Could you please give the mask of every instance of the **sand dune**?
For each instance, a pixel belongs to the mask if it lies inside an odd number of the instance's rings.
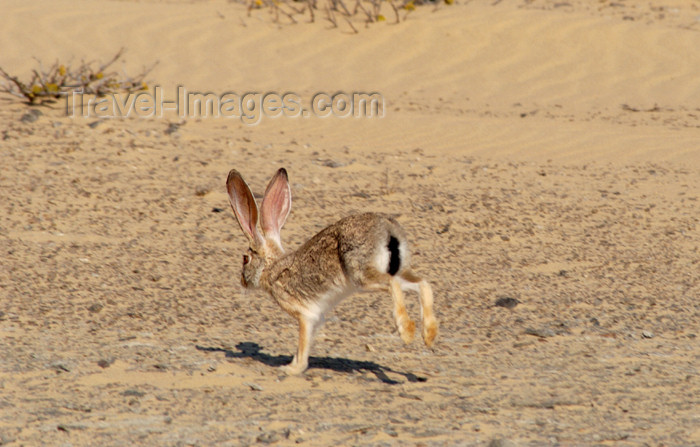
[[[198,92],[294,92],[306,99],[318,92],[380,92],[386,100],[386,118],[381,125],[316,121],[311,123],[275,122],[272,127],[291,131],[301,126],[308,135],[333,133],[338,140],[358,140],[355,149],[394,150],[404,146],[480,155],[492,153],[524,159],[546,152],[545,157],[570,161],[664,160],[695,163],[700,83],[698,76],[700,36],[696,30],[666,27],[603,16],[584,16],[563,10],[523,10],[504,4],[493,7],[483,2],[417,11],[402,25],[377,24],[356,35],[331,28],[321,20],[314,24],[276,25],[265,11],[256,11],[248,18],[240,5],[225,2],[161,3],[109,2],[47,2],[28,5],[17,1],[3,23],[5,47],[2,64],[22,74],[34,65],[28,54],[46,61],[106,57],[124,45],[128,50],[125,66],[132,72],[159,59],[151,78],[173,96],[177,84]],[[31,34],[23,31],[34,20]],[[54,9],[60,14],[36,14]],[[655,110],[635,113],[629,110]]]

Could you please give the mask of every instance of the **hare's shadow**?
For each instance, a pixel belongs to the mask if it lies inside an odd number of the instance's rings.
[[[338,372],[368,371],[374,374],[381,382],[393,385],[403,383],[390,378],[386,373],[392,373],[404,376],[408,382],[426,382],[427,378],[417,376],[411,373],[397,371],[370,361],[359,361],[341,358],[327,357],[309,357],[309,369],[313,368],[326,369]],[[207,347],[196,345],[196,349],[206,352],[223,352],[227,358],[250,358],[269,366],[276,367],[290,363],[292,360],[292,356],[286,355],[277,355],[275,356],[262,352],[262,347],[256,343],[252,342],[241,342],[236,345],[237,352],[232,350],[218,347]]]

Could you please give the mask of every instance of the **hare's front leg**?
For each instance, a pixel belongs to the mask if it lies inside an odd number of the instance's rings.
[[[308,367],[308,360],[313,337],[319,320],[310,318],[302,314],[298,314],[297,318],[299,325],[299,339],[297,352],[290,364],[282,366],[281,368],[287,375],[298,375],[303,373]]]

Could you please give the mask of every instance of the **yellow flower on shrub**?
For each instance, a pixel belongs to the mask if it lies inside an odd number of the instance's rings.
[[[66,67],[64,65],[60,65],[58,71],[60,76],[65,76],[67,72]]]
[[[409,2],[405,4],[403,8],[406,10],[411,11],[415,10],[415,6],[413,1],[409,1]]]

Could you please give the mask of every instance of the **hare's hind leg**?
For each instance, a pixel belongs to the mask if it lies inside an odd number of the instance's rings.
[[[402,339],[407,344],[413,340],[415,329],[415,323],[410,318],[406,310],[405,306],[403,293],[400,282],[394,277],[392,277],[390,283],[390,288],[392,297],[394,304],[394,316],[397,328]]]
[[[420,299],[422,319],[422,335],[426,346],[431,347],[438,334],[438,324],[433,312],[433,296],[432,289],[429,283],[416,275],[410,270],[405,270],[399,275],[402,280],[409,284],[405,284],[406,288],[417,289]],[[392,290],[393,288],[393,278],[392,280]]]

